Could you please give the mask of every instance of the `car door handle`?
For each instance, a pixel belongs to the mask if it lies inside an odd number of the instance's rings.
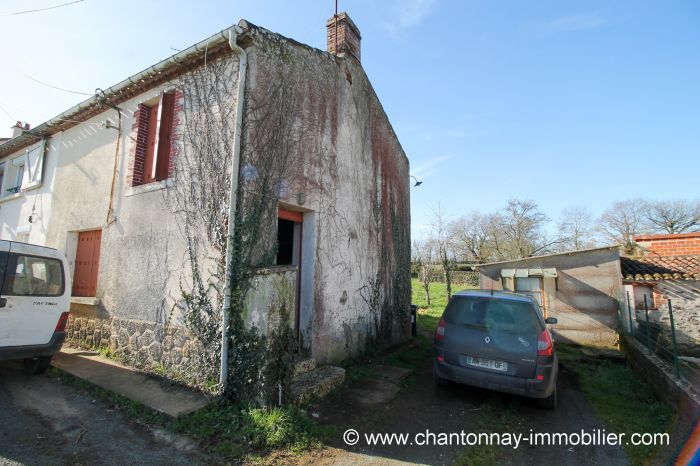
[[[6,306],[7,302],[7,298],[0,298],[0,308],[2,308]]]

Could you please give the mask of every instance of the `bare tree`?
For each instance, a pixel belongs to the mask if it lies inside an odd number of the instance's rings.
[[[688,231],[696,231],[700,225],[700,201],[690,201],[679,199],[674,200],[660,201],[654,201],[647,203],[644,211],[644,215],[651,224],[655,230],[669,234],[682,233]]]
[[[489,261],[494,255],[494,251],[492,237],[492,230],[490,226],[493,222],[493,215],[489,214],[482,214],[478,212],[472,212],[471,214],[460,218],[449,224],[449,234],[453,242],[455,253],[461,260],[468,262],[484,263]]]
[[[648,229],[644,213],[646,210],[646,202],[642,199],[631,199],[616,202],[599,217],[597,224],[598,229],[602,237],[609,241],[612,241],[621,245],[627,253],[631,253],[634,248],[632,240],[633,235],[646,232]]]
[[[442,266],[444,279],[446,287],[448,301],[451,296],[452,268],[452,264],[454,255],[452,249],[452,244],[449,232],[449,223],[444,213],[439,207],[433,211],[433,222],[432,226],[435,243],[436,243],[438,259]]]
[[[595,241],[593,235],[593,220],[592,215],[587,207],[580,205],[564,209],[558,222],[559,236],[560,238],[559,249],[563,251],[572,250],[579,250],[595,246]]]
[[[420,241],[414,241],[413,246],[413,260],[417,267],[418,271],[418,277],[424,290],[426,299],[427,306],[431,305],[430,296],[430,282],[432,281],[434,268],[434,262],[436,259],[436,246],[435,241],[431,238]]]
[[[550,221],[549,217],[541,211],[536,203],[530,200],[524,200],[512,198],[507,201],[506,207],[501,215],[501,222],[500,226],[504,242],[499,241],[497,247],[500,255],[507,259],[524,258],[548,252],[558,243],[558,239],[549,238],[544,229],[545,225]],[[493,237],[498,240],[497,236]]]

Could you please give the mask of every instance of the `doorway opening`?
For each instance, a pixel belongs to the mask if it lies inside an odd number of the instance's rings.
[[[278,213],[277,251],[276,266],[291,266],[296,267],[296,295],[294,315],[294,332],[297,342],[299,342],[300,336],[300,306],[301,278],[302,236],[303,213],[279,208]]]

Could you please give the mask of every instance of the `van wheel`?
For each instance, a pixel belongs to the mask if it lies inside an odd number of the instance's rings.
[[[24,359],[23,364],[23,368],[25,373],[32,375],[41,374],[45,372],[49,367],[51,362],[52,356],[44,356],[46,357],[28,358]]]
[[[554,389],[550,396],[546,398],[540,399],[538,401],[539,406],[546,409],[555,409],[557,405],[557,390],[556,385]]]

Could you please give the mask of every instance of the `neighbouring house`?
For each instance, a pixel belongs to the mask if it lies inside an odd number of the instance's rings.
[[[410,334],[410,248],[409,163],[360,62],[360,32],[344,12],[327,21],[328,52],[315,49],[243,21],[136,74],[30,130],[26,130],[0,145],[3,191],[0,201],[1,239],[22,240],[66,250],[73,276],[73,301],[69,328],[71,341],[93,347],[104,347],[137,366],[204,383],[219,376],[222,328],[226,329],[224,360],[240,380],[243,368],[265,358],[243,351],[258,341],[243,330],[285,340],[278,347],[298,358],[309,357],[320,363],[332,363],[405,340]],[[25,174],[17,175],[24,162]]]
[[[54,147],[45,147],[45,140],[35,138],[32,143],[11,154],[0,158],[0,238],[45,245],[51,211],[52,191],[56,166],[56,157],[45,157],[45,153]],[[31,130],[29,124],[18,121],[12,128],[12,138],[8,139],[0,139],[0,145]]]
[[[506,290],[530,294],[541,306],[546,316],[557,317],[558,323],[550,327],[559,341],[570,342],[581,344],[612,345],[616,343],[618,336],[619,311],[622,295],[622,286],[620,274],[620,255],[618,246],[603,247],[479,265],[481,289]]]
[[[700,357],[700,231],[695,233],[643,235],[632,237],[637,247],[635,256],[622,258],[622,279],[633,316],[643,324],[646,320],[645,310],[649,310],[649,320],[662,330],[660,334],[652,337],[661,339],[660,343],[670,349],[670,318],[667,300],[671,299],[679,351],[683,355]]]

